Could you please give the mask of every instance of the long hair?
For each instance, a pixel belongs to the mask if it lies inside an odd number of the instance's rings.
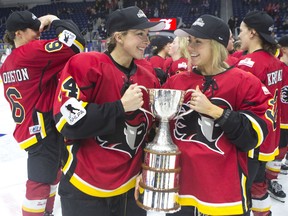
[[[188,45],[189,47],[189,37],[181,37],[177,36],[179,41],[179,48],[181,57],[183,57],[189,59],[190,59],[190,54],[188,50],[187,49]]]
[[[114,32],[111,36],[107,38],[107,43],[106,41],[107,46],[107,49],[108,53],[111,53],[115,48],[117,44],[117,42],[115,38],[115,34],[118,33],[120,32],[118,32]],[[123,31],[119,33],[121,33],[123,35],[127,35],[128,32],[127,31]]]
[[[228,54],[227,48],[218,42],[214,40],[211,40],[211,44],[212,58],[212,67],[214,68],[221,69],[225,68],[225,69],[229,68],[229,65],[225,62],[226,58],[227,60]]]
[[[15,32],[10,32],[6,30],[4,36],[3,35],[3,40],[4,42],[9,44],[12,45],[13,49],[15,46],[14,40],[15,38]]]
[[[278,48],[279,48],[278,44],[272,44],[266,41],[259,35],[261,39],[263,44],[262,45],[264,50],[271,54],[271,55],[275,55],[275,52],[276,54]]]
[[[228,56],[228,52],[226,48],[221,44],[218,42],[214,40],[210,40],[211,45],[212,61],[212,68],[216,69],[221,71],[221,70],[229,68],[229,65],[224,61],[226,60]],[[201,70],[201,66],[197,68],[200,70]]]
[[[264,50],[272,55],[276,55],[275,54],[277,51],[278,45],[276,44],[272,44],[268,42],[254,29],[257,33],[257,35],[260,39],[261,43],[261,46],[263,49]],[[252,30],[253,28],[249,26],[245,23],[245,24],[249,30]]]

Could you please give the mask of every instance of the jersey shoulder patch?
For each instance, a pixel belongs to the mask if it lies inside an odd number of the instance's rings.
[[[84,107],[83,108],[82,103],[75,98],[70,98],[61,106],[60,110],[63,116],[66,120],[69,125],[73,125],[76,123],[86,115],[86,111]]]
[[[76,35],[70,31],[68,30],[64,30],[59,36],[59,41],[69,47],[71,47],[73,44],[76,38]]]

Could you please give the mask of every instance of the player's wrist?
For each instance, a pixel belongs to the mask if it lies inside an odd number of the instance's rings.
[[[224,109],[221,108],[215,105],[213,105],[209,111],[208,114],[209,116],[216,120],[220,118],[223,114],[224,113]]]

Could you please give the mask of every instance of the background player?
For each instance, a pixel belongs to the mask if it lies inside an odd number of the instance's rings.
[[[16,124],[14,136],[21,148],[26,150],[28,154],[27,165],[28,179],[26,185],[26,194],[22,208],[23,216],[33,216],[52,215],[57,184],[60,177],[60,149],[62,142],[62,137],[56,130],[52,113],[53,101],[58,80],[59,73],[69,58],[75,54],[84,50],[85,42],[77,26],[71,21],[63,21],[53,15],[48,15],[38,18],[29,11],[15,11],[8,18],[6,24],[6,32],[4,36],[4,41],[11,44],[13,48],[12,52],[6,59],[0,70],[0,74],[4,85],[4,95],[6,99],[10,104],[13,118]],[[39,40],[41,32],[47,27],[54,27],[58,37],[53,40]]]
[[[236,66],[258,77],[271,93],[274,97],[270,102],[273,107],[267,115],[272,123],[272,127],[268,127],[269,133],[262,145],[249,153],[249,177],[248,181],[251,188],[252,200],[252,209],[255,216],[263,216],[270,215],[271,201],[267,190],[266,173],[265,175],[266,163],[269,168],[270,162],[274,160],[278,153],[278,147],[280,135],[280,117],[281,113],[280,104],[280,93],[282,85],[282,77],[283,67],[281,63],[274,55],[277,48],[277,43],[272,35],[274,22],[273,18],[263,11],[254,11],[246,14],[240,26],[240,31],[239,38],[241,42],[241,49],[247,51],[247,54],[240,57]],[[272,187],[276,187],[275,182],[274,182]],[[272,188],[271,181],[268,182]]]

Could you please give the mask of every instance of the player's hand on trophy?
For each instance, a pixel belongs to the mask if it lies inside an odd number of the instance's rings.
[[[139,184],[142,179],[142,174],[138,175],[136,179],[136,183],[135,187],[134,196],[135,200],[138,200],[139,196]]]
[[[205,94],[203,94],[199,88],[199,86],[197,86],[195,90],[192,90],[190,105],[190,108],[202,114],[205,114],[215,119],[219,118],[223,113],[223,109],[211,103],[211,101],[207,98]]]
[[[126,112],[134,111],[140,108],[141,108],[144,103],[143,98],[143,94],[141,90],[137,84],[131,84],[124,94],[121,99],[122,104],[125,111]]]

